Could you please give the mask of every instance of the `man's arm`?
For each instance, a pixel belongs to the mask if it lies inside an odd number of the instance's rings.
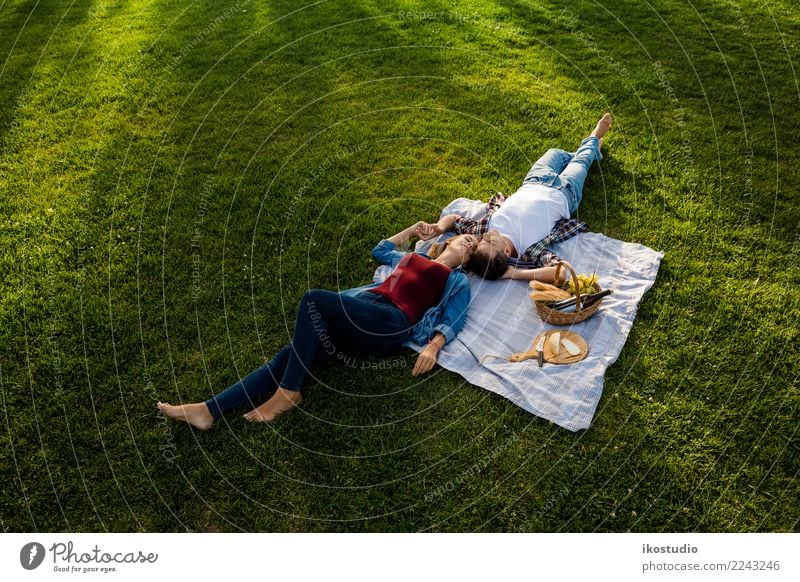
[[[454,230],[455,224],[458,219],[462,217],[456,214],[451,214],[443,217],[436,223],[437,234],[440,234]]]
[[[434,237],[453,230],[456,220],[460,218],[456,213],[442,217],[437,223],[423,223],[418,230],[418,234],[422,240],[428,240]]]
[[[485,233],[488,228],[489,217],[503,204],[506,198],[501,192],[496,192],[490,199],[486,206],[486,216],[479,220],[472,219],[456,214],[452,214],[444,216],[437,222],[432,224],[424,222],[418,234],[422,240],[428,240],[443,233],[452,231],[458,234],[471,234],[479,236]]]
[[[456,214],[452,214],[444,217],[434,224],[428,224],[424,223],[420,230],[420,238],[426,240],[450,231],[460,234],[472,234],[476,236],[480,236],[488,230],[489,217],[478,220],[460,216]]]
[[[523,269],[510,266],[507,270],[500,278],[505,279],[521,280],[530,281],[534,280],[556,285],[563,285],[566,279],[567,269],[562,268],[557,282],[555,278],[557,266],[545,267],[534,269]]]

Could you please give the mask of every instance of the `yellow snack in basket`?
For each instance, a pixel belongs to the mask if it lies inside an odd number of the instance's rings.
[[[537,291],[554,293],[558,295],[558,299],[566,299],[572,296],[571,294],[564,290],[549,284],[538,281],[530,281],[530,287]]]
[[[550,302],[557,301],[564,298],[562,294],[552,291],[535,291],[530,293],[530,297],[535,301],[539,301]]]
[[[534,280],[529,283],[529,286],[535,290],[542,291],[560,291],[562,290],[558,287],[538,280]]]

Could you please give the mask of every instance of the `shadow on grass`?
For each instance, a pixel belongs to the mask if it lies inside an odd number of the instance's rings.
[[[130,209],[147,200],[142,246],[143,262],[136,274],[143,283],[139,305],[133,304],[132,255],[126,254],[124,267],[115,275],[111,301],[118,334],[119,376],[123,385],[140,386],[142,377],[136,343],[141,339],[147,354],[147,372],[159,388],[159,397],[204,398],[210,393],[209,381],[215,391],[248,372],[270,353],[255,354],[253,348],[261,337],[253,332],[253,316],[247,315],[255,292],[260,318],[273,319],[285,308],[290,328],[294,307],[288,298],[284,307],[269,297],[281,294],[274,272],[265,271],[266,279],[253,287],[242,278],[242,263],[277,266],[265,247],[256,245],[254,259],[237,260],[251,251],[254,236],[271,238],[281,232],[286,198],[273,193],[292,189],[311,161],[333,148],[341,132],[319,145],[305,141],[326,123],[337,122],[351,93],[344,87],[363,78],[368,71],[398,74],[389,62],[357,60],[353,69],[340,67],[346,60],[299,77],[277,92],[271,101],[262,103],[265,94],[321,61],[340,57],[332,40],[310,60],[308,50],[301,50],[296,62],[278,52],[273,63],[262,63],[264,53],[275,49],[274,39],[256,35],[252,44],[245,43],[216,67],[214,63],[229,46],[226,26],[242,23],[232,18],[206,37],[190,30],[169,42],[178,47],[193,45],[199,52],[202,41],[208,41],[207,54],[187,53],[173,72],[174,83],[164,91],[174,95],[172,102],[161,104],[166,139],[133,144],[130,154],[136,166],[120,157],[130,143],[124,133],[109,142],[98,168],[96,190],[106,192],[113,186],[114,195],[90,211],[96,219],[109,215],[113,199],[118,199],[113,224],[116,233],[137,218]],[[278,438],[266,437],[250,445],[248,435],[271,433],[268,427],[252,427],[235,418],[231,427],[233,443],[216,428],[211,438],[201,437],[201,452],[191,453],[193,438],[183,424],[173,427],[180,465],[165,466],[156,479],[168,492],[170,480],[183,480],[186,492],[194,488],[213,497],[212,503],[182,504],[181,519],[208,527],[261,529],[265,516],[233,515],[234,526],[212,508],[223,492],[214,484],[230,482],[227,489],[246,493],[252,487],[253,507],[277,503],[274,490],[282,487],[282,497],[301,507],[308,507],[307,487],[293,485],[291,481],[326,480],[340,471],[320,471],[320,457],[297,462],[296,469],[267,473],[259,484],[242,481],[251,466],[241,467],[243,473],[217,463],[233,463],[232,446],[263,471],[276,453],[289,454]],[[380,27],[379,34],[358,35],[376,48],[402,43]],[[331,184],[301,201],[299,213],[309,212],[331,192]],[[197,298],[192,298],[194,245],[198,244],[202,292]],[[280,163],[298,149],[314,148],[305,157],[297,155],[282,175]],[[318,434],[305,433],[295,445],[314,449]],[[401,461],[401,473],[420,462],[412,452]],[[265,137],[295,111],[301,111],[279,129],[272,141],[263,144]],[[344,443],[350,430],[346,426],[330,428]],[[146,336],[140,339],[136,314],[141,309]],[[149,403],[130,403],[131,408],[147,416]],[[194,477],[184,476],[178,466],[194,464]],[[278,174],[276,186],[265,196],[266,182]],[[435,74],[434,59],[427,57],[426,74]],[[151,183],[145,176],[154,163],[158,171]],[[303,281],[297,274],[287,274],[292,287]],[[361,134],[364,140],[377,128],[369,123]],[[204,198],[204,180],[213,177],[208,197]],[[263,227],[254,220],[263,202]],[[285,527],[285,521],[267,521],[274,529]],[[167,226],[163,250],[159,224]],[[342,87],[346,89],[333,98],[323,96]],[[321,97],[310,109],[302,109],[306,103]],[[353,376],[366,381],[368,373],[358,372]],[[149,441],[160,436],[151,427]],[[262,298],[272,307],[262,312]],[[263,346],[265,350],[277,349],[279,343]],[[318,15],[319,24],[327,23],[325,15]],[[107,218],[100,233],[112,225]],[[197,313],[204,321],[198,331]],[[169,336],[169,358],[164,347]],[[291,295],[302,293],[301,285]],[[212,73],[198,84],[204,73]],[[123,188],[114,185],[119,177]]]

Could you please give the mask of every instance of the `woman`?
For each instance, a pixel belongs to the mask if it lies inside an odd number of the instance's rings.
[[[458,333],[463,326],[470,297],[467,276],[461,267],[469,258],[478,241],[474,235],[464,234],[450,239],[434,253],[435,257],[399,251],[395,248],[420,235],[424,222],[418,223],[381,242],[371,251],[376,260],[394,269],[384,282],[338,292],[315,289],[305,293],[298,309],[292,342],[283,347],[273,359],[221,393],[204,402],[176,406],[159,402],[157,407],[168,416],[202,430],[208,430],[223,413],[245,404],[252,405],[270,394],[271,398],[243,416],[250,421],[267,422],[302,402],[302,384],[312,364],[321,353],[332,355],[346,351],[357,351],[377,355],[400,346],[409,339],[418,344],[427,344],[418,357],[412,372],[414,376],[428,372],[436,362],[438,351]]]

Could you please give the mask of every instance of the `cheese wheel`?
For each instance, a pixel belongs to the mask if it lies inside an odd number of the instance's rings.
[[[556,332],[551,334],[549,340],[551,349],[554,355],[557,357],[560,351],[561,337],[561,332]]]
[[[561,343],[570,355],[574,356],[581,352],[580,348],[571,341],[567,339],[562,339]]]

